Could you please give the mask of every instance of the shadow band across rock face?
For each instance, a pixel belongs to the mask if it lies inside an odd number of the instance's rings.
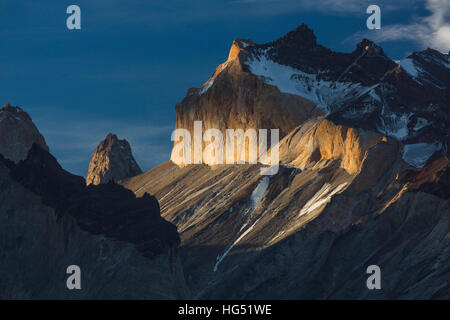
[[[172,224],[161,218],[159,204],[155,197],[146,194],[138,199],[133,192],[113,182],[96,186],[86,186],[83,178],[69,173],[60,166],[52,155],[35,143],[30,150],[27,158],[16,165],[2,157],[0,159],[5,165],[11,169],[11,176],[26,188],[41,197],[44,204],[55,209],[57,216],[68,215],[74,217],[81,228],[93,234],[101,234],[114,239],[132,243],[145,256],[151,258],[177,247],[180,242],[176,227]]]

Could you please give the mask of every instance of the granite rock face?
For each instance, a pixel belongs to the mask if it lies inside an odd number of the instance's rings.
[[[176,107],[176,129],[185,129],[192,133],[194,132],[194,121],[202,121],[202,133],[209,129],[217,129],[221,131],[225,141],[226,129],[269,129],[279,128],[281,138],[285,136],[300,123],[304,122],[311,116],[320,116],[324,113],[310,101],[300,96],[289,94],[282,94],[276,87],[269,85],[247,70],[245,63],[250,57],[249,50],[254,43],[249,40],[236,39],[233,43],[227,61],[217,67],[212,76],[198,89],[189,89],[186,96]],[[171,161],[181,164],[180,155],[172,151]],[[207,163],[212,160],[203,156],[203,162]],[[240,156],[236,156],[235,161],[240,160]],[[194,157],[194,151],[192,151],[192,160]],[[224,160],[226,155],[224,149]]]
[[[111,181],[117,181],[143,173],[133,156],[130,145],[125,139],[121,140],[115,135],[110,133],[95,149],[90,162],[86,181],[87,185],[93,184],[97,185]]]
[[[17,163],[18,162],[25,159],[33,143],[37,143],[44,149],[48,151],[49,150],[44,138],[40,133],[34,124],[30,116],[20,108],[12,106],[7,102],[1,110],[0,108],[0,154],[9,159]]]
[[[449,116],[450,96],[449,84],[450,70],[450,56],[431,49],[414,53],[398,63],[390,59],[378,45],[367,39],[360,41],[351,53],[335,52],[319,44],[312,30],[303,24],[280,38],[264,44],[257,44],[250,40],[238,39],[233,41],[227,61],[218,66],[210,78],[199,88],[190,88],[185,97],[176,107],[176,128],[186,129],[193,134],[195,121],[202,121],[202,133],[209,129],[219,129],[226,138],[226,129],[279,129],[281,139],[306,121],[323,117],[337,125],[379,134],[400,141],[404,147],[402,152],[404,161],[417,168],[424,166],[427,161],[446,154],[450,140],[449,130],[450,120]],[[170,159],[179,165],[183,164],[179,149],[175,148]],[[416,151],[421,148],[427,151],[422,156]],[[208,164],[214,162],[204,157],[203,162]],[[175,141],[174,146],[181,142]]]

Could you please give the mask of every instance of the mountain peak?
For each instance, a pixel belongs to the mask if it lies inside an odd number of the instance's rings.
[[[96,185],[104,183],[107,183],[112,180],[116,181],[140,174],[142,171],[132,155],[131,147],[126,139],[120,140],[115,134],[109,133],[106,137],[96,148],[92,156],[86,181],[88,185],[92,184]]]
[[[106,137],[104,141],[106,144],[112,146],[113,144],[120,143],[120,141],[116,134],[110,133],[109,133]],[[126,144],[128,144],[127,140],[123,139],[122,141]]]
[[[231,47],[227,61],[231,60],[237,57],[240,51],[246,48],[246,47],[255,45],[257,44],[250,39],[246,39],[236,38],[233,42]]]
[[[381,57],[388,58],[384,52],[382,48],[372,41],[366,38],[363,38],[356,46],[356,48],[354,52],[362,52],[363,50],[367,52],[366,56],[371,57]]]
[[[5,103],[3,107],[0,110],[0,153],[7,158],[16,163],[25,159],[33,143],[39,144],[43,149],[48,151],[48,147],[43,136],[40,133],[29,115],[19,107],[13,106],[9,103]]]
[[[289,32],[285,35],[275,40],[275,43],[282,46],[291,46],[307,48],[314,48],[317,46],[316,37],[313,30],[309,28],[306,24],[302,23],[302,24],[293,30]]]
[[[416,55],[424,57],[434,58],[440,60],[441,60],[444,62],[448,62],[449,56],[448,58],[448,54],[445,54],[437,50],[430,48],[428,48],[422,51],[412,53],[409,57],[414,57],[412,56]]]
[[[0,111],[15,113],[19,113],[25,116],[29,119],[31,120],[31,119],[26,112],[24,112],[21,108],[17,106],[13,106],[8,102],[6,102],[3,107]]]

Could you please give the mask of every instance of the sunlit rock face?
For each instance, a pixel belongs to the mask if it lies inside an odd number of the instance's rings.
[[[181,237],[180,251],[189,287],[196,298],[261,299],[449,299],[450,243],[449,164],[448,160],[450,92],[448,86],[450,56],[431,50],[415,53],[399,63],[393,61],[373,42],[363,39],[351,53],[334,52],[318,43],[312,30],[303,24],[279,39],[260,45],[248,40],[235,39],[227,59],[199,89],[190,89],[185,97],[176,107],[176,128],[185,128],[193,135],[195,121],[202,121],[200,138],[211,128],[217,128],[226,138],[226,129],[280,129],[279,170],[273,176],[261,176],[259,164],[212,165],[214,158],[204,154],[202,164],[184,165],[176,141],[170,161],[121,183],[139,196],[149,193],[155,195],[161,206],[162,216],[176,225]],[[383,290],[368,290],[366,268],[374,263],[383,269]],[[247,155],[235,154],[235,160],[247,160]],[[195,157],[192,143],[186,151]],[[210,144],[201,141],[203,149]]]
[[[17,163],[18,162],[25,159],[33,143],[36,143],[46,150],[48,150],[48,147],[43,136],[40,133],[34,124],[30,116],[20,108],[12,106],[7,102],[0,110],[0,154],[9,159]]]
[[[256,44],[248,40],[237,39],[233,43],[227,61],[217,67],[212,76],[198,89],[189,89],[185,98],[176,107],[176,128],[187,129],[193,136],[194,130],[194,121],[202,121],[202,134],[209,129],[217,129],[221,131],[225,142],[227,137],[226,129],[241,129],[245,131],[249,129],[269,129],[267,144],[270,148],[270,129],[279,129],[279,136],[283,137],[298,124],[313,116],[320,115],[324,113],[310,101],[298,95],[281,93],[277,88],[266,83],[257,76],[249,71],[245,62],[250,58],[248,48]],[[245,153],[233,155],[235,163],[239,160],[248,161],[249,149],[248,144],[239,146],[245,148]],[[172,161],[178,164],[182,164],[183,154],[173,152],[171,157]],[[215,158],[209,157],[207,153],[203,158],[203,163],[213,164]],[[224,147],[222,158],[226,159],[226,151]],[[195,153],[193,145],[191,151],[193,160]],[[207,147],[207,142],[203,144],[203,148]]]
[[[312,120],[300,126],[287,135],[280,143],[280,161],[284,164],[302,169],[320,162],[330,160],[339,160],[341,168],[345,169],[350,174],[360,173],[361,169],[369,149],[381,142],[386,142],[387,138],[376,133],[335,124],[328,120],[322,119],[320,120]]]
[[[108,134],[108,136],[98,145],[94,151],[90,162],[86,180],[87,185],[93,184],[97,185],[111,181],[118,181],[122,179],[134,176],[143,172],[142,171],[133,156],[129,143],[125,140],[119,140],[117,136],[113,134]]]
[[[304,24],[276,40],[263,44],[257,44],[250,40],[234,39],[227,61],[218,66],[210,78],[199,88],[190,88],[186,96],[176,107],[176,128],[185,129],[193,136],[195,121],[202,121],[201,135],[209,129],[218,129],[222,134],[225,143],[227,137],[226,129],[279,129],[280,139],[304,122],[322,116],[336,124],[349,128],[362,129],[367,133],[371,132],[401,141],[403,148],[404,161],[417,168],[423,167],[432,156],[445,154],[449,140],[448,127],[449,123],[448,108],[450,103],[449,82],[449,56],[430,49],[412,54],[406,59],[397,63],[390,59],[378,45],[366,39],[359,42],[351,53],[335,52],[317,43],[314,32]],[[175,139],[171,160],[178,165],[183,165],[183,155],[190,152],[190,159],[199,158],[206,164],[214,164],[217,157],[212,157],[210,153],[199,155],[192,142],[186,151],[175,147],[182,141]],[[235,161],[249,161],[249,146],[243,143],[239,146],[245,151],[233,155]],[[202,139],[202,149],[206,148],[213,139]],[[222,148],[223,160],[227,158],[226,149]],[[258,149],[258,162],[260,153]]]

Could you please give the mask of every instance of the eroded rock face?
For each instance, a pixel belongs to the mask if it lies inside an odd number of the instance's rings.
[[[335,124],[331,121],[324,119],[320,120],[312,120],[298,127],[285,137],[280,143],[280,159],[281,163],[303,169],[308,166],[313,165],[323,160],[339,160],[341,167],[345,169],[348,173],[353,174],[360,172],[368,150],[380,142],[384,142],[388,139],[376,133]]]
[[[33,143],[37,143],[44,149],[48,151],[49,149],[44,138],[40,133],[29,115],[20,108],[12,106],[7,102],[1,110],[0,108],[0,154],[16,163],[25,159]]]
[[[87,185],[93,184],[97,185],[111,181],[118,181],[142,173],[142,171],[132,155],[131,147],[125,139],[119,140],[117,136],[110,133],[95,149],[91,159],[86,181]]]
[[[202,121],[202,133],[209,129],[217,129],[221,131],[225,141],[226,129],[269,129],[280,129],[280,137],[284,136],[299,124],[311,117],[322,115],[324,113],[310,101],[302,97],[290,94],[281,93],[276,87],[267,84],[252,73],[245,70],[247,68],[244,63],[248,58],[250,46],[255,45],[251,40],[236,39],[233,43],[227,61],[217,67],[213,75],[198,89],[190,89],[185,97],[176,107],[176,128],[188,130],[193,136],[194,130],[194,121]],[[182,161],[179,154],[172,153],[171,160],[181,165]],[[209,163],[208,159],[204,159],[204,163]],[[245,157],[234,160],[245,159]],[[194,155],[192,150],[192,160]]]

